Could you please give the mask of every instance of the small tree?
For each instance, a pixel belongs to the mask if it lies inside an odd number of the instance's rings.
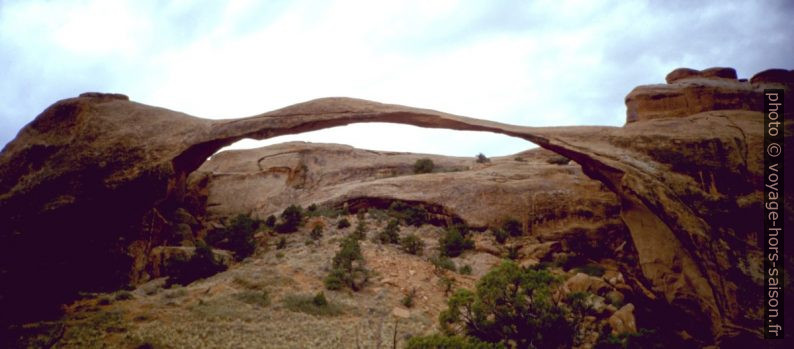
[[[350,287],[354,291],[360,290],[366,282],[368,277],[368,272],[364,266],[364,259],[360,249],[359,240],[352,236],[348,236],[340,242],[340,248],[332,260],[332,270],[324,281],[326,288],[333,290],[337,290],[344,286]]]
[[[351,226],[351,225],[348,219],[347,218],[343,218],[338,221],[337,226],[338,229],[344,229]]]
[[[423,251],[425,246],[424,241],[420,239],[417,235],[411,233],[401,239],[400,243],[401,247],[405,252],[416,255],[421,255]]]
[[[430,173],[432,173],[434,169],[434,164],[432,160],[428,158],[423,158],[416,161],[413,168],[415,174]]]
[[[393,218],[382,231],[378,234],[377,239],[380,243],[388,243],[395,244],[399,243],[399,232],[400,230],[399,225],[399,221]]]
[[[280,233],[291,233],[296,231],[302,225],[303,217],[303,210],[300,206],[294,205],[290,205],[282,212],[281,217],[282,222],[276,225],[276,230]]]
[[[491,160],[482,153],[479,153],[476,157],[476,162],[479,163],[489,163],[490,161]]]
[[[439,248],[442,255],[450,257],[455,257],[460,255],[465,250],[474,248],[474,241],[469,238],[464,236],[461,232],[461,227],[451,227],[446,230],[446,232],[439,240]]]
[[[493,343],[513,343],[520,348],[555,348],[571,346],[575,328],[566,319],[566,310],[552,301],[552,286],[559,282],[558,278],[546,270],[523,269],[511,261],[505,261],[478,281],[475,292],[459,288],[447,301],[448,308],[439,315],[439,322],[444,332],[449,335],[468,335],[483,341]]]

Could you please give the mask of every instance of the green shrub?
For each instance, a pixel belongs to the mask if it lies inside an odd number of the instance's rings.
[[[281,217],[281,222],[277,224],[275,228],[277,232],[282,233],[291,233],[297,231],[302,224],[304,215],[303,210],[300,206],[294,205],[290,205],[282,212]]]
[[[175,284],[186,285],[196,280],[208,277],[227,269],[225,265],[216,260],[211,248],[207,244],[200,243],[195,249],[194,253],[188,260],[176,259],[170,262],[166,267],[166,272],[169,276],[167,286]]]
[[[465,250],[474,248],[474,241],[463,235],[458,227],[449,227],[444,234],[439,240],[439,247],[442,255],[450,257],[455,257],[460,255]]]
[[[313,228],[310,233],[310,237],[314,240],[318,240],[322,238],[323,232],[323,226],[320,224],[316,224]]]
[[[474,292],[464,289],[457,290],[447,301],[448,308],[439,315],[440,325],[446,335],[467,335],[489,343],[513,343],[519,348],[548,348],[571,347],[575,330],[572,325],[567,321],[565,309],[556,305],[552,298],[553,291],[551,287],[559,283],[559,279],[546,270],[523,269],[511,261],[505,261],[480,279]]]
[[[434,169],[434,164],[432,160],[427,158],[423,158],[416,161],[413,168],[415,174],[430,173],[432,173]]]
[[[492,233],[496,242],[500,244],[504,244],[506,241],[509,235],[506,231],[502,229],[497,228],[492,230]]]
[[[467,264],[468,265],[463,265],[463,266],[459,268],[459,273],[463,275],[471,275],[472,271],[472,267],[471,266]]]
[[[419,205],[412,206],[400,201],[393,201],[389,208],[390,215],[403,221],[406,225],[415,226],[420,226],[429,222],[429,213],[423,206]]]
[[[567,165],[571,160],[568,158],[564,156],[560,155],[556,155],[547,159],[547,163],[551,164],[562,165]]]
[[[410,254],[417,255],[422,255],[425,245],[424,241],[415,234],[411,233],[401,239],[400,242],[401,248],[406,252]]]
[[[509,259],[514,260],[518,260],[520,256],[519,255],[519,246],[515,245],[509,245],[511,246],[507,246],[507,250],[506,257]]]
[[[440,254],[439,256],[434,256],[430,258],[430,262],[434,267],[436,272],[441,272],[444,270],[456,271],[456,267],[453,261],[449,258]]]
[[[338,221],[337,226],[338,229],[344,229],[351,226],[351,225],[348,219],[347,218],[343,218]]]
[[[407,292],[404,296],[401,301],[401,304],[407,308],[412,308],[414,304],[414,300],[416,295],[416,290],[417,289],[413,288]]]
[[[396,244],[400,242],[399,235],[400,228],[399,227],[399,223],[396,219],[392,219],[382,231],[378,233],[377,238],[377,242],[383,243]]]
[[[504,349],[508,347],[501,344],[488,343],[480,341],[474,338],[463,336],[450,336],[439,334],[435,334],[427,336],[421,336],[411,337],[406,345],[406,349]]]
[[[262,307],[266,307],[270,305],[271,302],[269,293],[265,290],[260,291],[246,290],[233,295],[234,298],[242,302]]]
[[[327,288],[331,290],[337,290],[344,286],[348,287],[355,291],[362,289],[368,278],[368,272],[364,266],[364,259],[360,249],[359,240],[351,235],[342,240],[340,244],[340,248],[332,260],[332,269],[328,276],[325,278],[324,283]]]
[[[253,219],[246,215],[241,214],[234,217],[226,227],[219,229],[214,229],[208,233],[206,242],[215,247],[232,251],[236,260],[241,260],[251,255],[255,250],[255,245],[254,234],[263,223],[259,220]]]
[[[286,309],[295,312],[300,312],[317,316],[337,316],[343,314],[344,312],[340,306],[327,301],[324,294],[320,293],[316,295],[288,295],[283,300]]]
[[[264,223],[266,227],[270,228],[274,228],[276,224],[276,217],[273,215],[269,215],[266,219]]]
[[[476,157],[476,162],[479,163],[489,163],[490,161],[491,160],[482,153],[479,153]]]
[[[320,291],[314,296],[312,300],[314,305],[318,306],[319,307],[327,306],[328,302],[324,294],[324,292]]]
[[[523,234],[522,225],[518,220],[512,218],[508,218],[503,224],[503,230],[505,230],[510,236],[517,237],[522,235]]]
[[[351,236],[355,239],[359,240],[363,240],[366,239],[366,235],[368,227],[367,224],[366,220],[363,218],[359,218],[357,224],[357,225],[354,231],[350,236]]]

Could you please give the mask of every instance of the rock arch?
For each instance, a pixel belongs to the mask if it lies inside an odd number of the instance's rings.
[[[4,256],[0,268],[11,271],[3,277],[2,313],[9,314],[36,305],[15,303],[21,296],[45,283],[20,284],[35,265],[54,266],[45,277],[72,272],[69,268],[95,268],[96,259],[135,247],[134,242],[154,238],[135,228],[147,210],[183,189],[187,175],[219,149],[243,138],[261,139],[362,122],[387,122],[408,124],[423,127],[492,132],[522,138],[576,161],[589,176],[602,182],[622,199],[622,217],[631,232],[648,285],[638,285],[650,297],[663,298],[691,317],[690,333],[708,342],[729,332],[749,332],[757,335],[758,328],[747,326],[735,294],[741,283],[728,273],[730,266],[720,259],[728,248],[716,243],[712,219],[693,206],[693,200],[704,200],[705,195],[692,188],[691,173],[671,169],[671,163],[679,160],[657,156],[662,150],[687,157],[722,156],[734,162],[727,165],[750,174],[743,190],[750,193],[759,171],[758,159],[736,159],[758,144],[762,129],[758,113],[742,111],[707,112],[686,118],[655,120],[622,127],[526,127],[499,123],[428,110],[348,98],[322,98],[246,118],[226,120],[208,120],[129,101],[125,96],[91,93],[58,102],[36,117],[0,154],[0,252]],[[66,281],[65,293],[84,287],[106,287],[123,278],[98,283],[90,276]],[[706,137],[717,140],[724,154],[712,154],[714,149],[685,149],[689,145]],[[52,241],[58,248],[36,246],[36,241]],[[97,273],[118,273],[118,268],[91,269]],[[82,253],[79,249],[96,248],[74,260],[68,259]],[[96,246],[79,246],[85,240],[96,242]],[[65,299],[65,295],[51,298],[55,302]],[[696,128],[710,129],[707,136]]]

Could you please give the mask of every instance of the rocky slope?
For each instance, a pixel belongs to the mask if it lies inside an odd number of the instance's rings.
[[[698,343],[731,346],[760,337],[760,296],[752,291],[760,288],[760,223],[741,217],[761,217],[762,117],[753,98],[762,88],[781,87],[791,90],[791,71],[764,71],[746,83],[735,79],[726,69],[712,69],[701,72],[684,70],[667,76],[670,84],[638,87],[627,98],[629,122],[625,127],[577,127],[537,128],[508,125],[420,109],[345,98],[319,99],[245,119],[213,121],[131,102],[119,95],[91,94],[58,102],[39,115],[0,153],[0,259],[3,323],[36,318],[54,305],[70,299],[80,289],[111,289],[127,283],[140,283],[150,250],[169,241],[164,227],[174,222],[178,207],[188,207],[192,212],[218,214],[235,210],[229,199],[214,200],[213,182],[224,176],[224,169],[206,167],[191,178],[192,188],[205,188],[206,194],[187,188],[188,177],[216,150],[241,138],[265,138],[357,122],[384,121],[428,127],[489,131],[522,138],[576,161],[588,177],[600,181],[621,203],[620,215],[638,259],[639,276],[628,283],[649,301],[667,304],[675,325]],[[440,187],[402,176],[352,183],[334,174],[322,198],[299,192],[304,185],[317,185],[323,181],[311,178],[313,161],[288,167],[276,157],[255,162],[258,168],[285,176],[289,190],[266,192],[285,199],[344,202],[373,190],[380,197],[396,198],[394,187],[406,189]],[[428,192],[405,193],[401,199],[442,205],[444,216],[468,217],[474,225],[488,226],[496,219],[453,194]],[[501,176],[473,166],[470,172],[426,175],[429,182],[437,178],[482,183]],[[515,167],[517,177],[482,188],[500,188],[510,200],[522,196],[511,194],[539,183],[520,183],[524,169]],[[238,204],[256,214],[274,212],[278,205],[249,199]],[[250,184],[266,181],[253,167],[254,161],[241,159],[242,173],[253,173]],[[538,210],[528,205],[529,211],[519,215],[526,226],[535,221]],[[792,125],[788,122],[785,131],[788,148]],[[577,176],[558,175],[563,183]],[[461,195],[475,198],[477,188]]]

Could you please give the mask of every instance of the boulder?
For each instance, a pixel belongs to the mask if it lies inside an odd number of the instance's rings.
[[[634,305],[630,303],[625,305],[616,311],[609,317],[608,322],[612,329],[612,334],[615,335],[637,333],[636,321],[633,313],[634,309]]]

